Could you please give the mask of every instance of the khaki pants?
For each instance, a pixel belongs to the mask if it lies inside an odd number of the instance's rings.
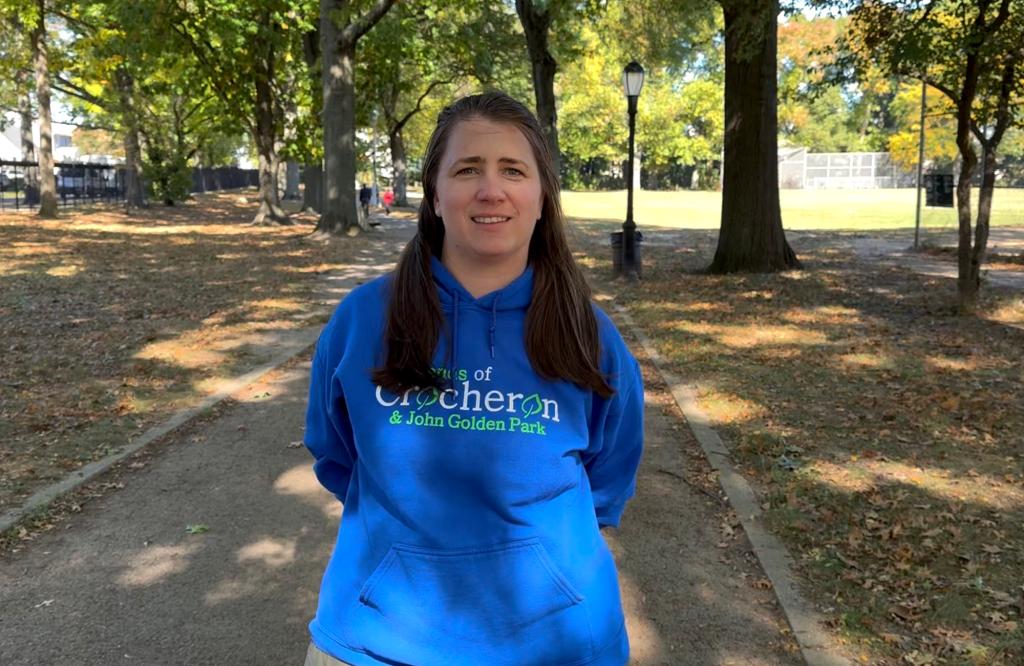
[[[352,666],[343,662],[325,653],[316,647],[312,640],[309,644],[305,661],[303,666]]]

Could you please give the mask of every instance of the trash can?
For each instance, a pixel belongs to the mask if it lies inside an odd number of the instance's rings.
[[[610,234],[613,264],[613,273],[617,276],[623,274],[623,262],[624,250],[623,243],[624,231],[617,231]],[[641,251],[643,234],[639,231],[634,231],[635,247],[635,256],[637,272],[637,277],[641,277],[642,261],[642,255]]]
[[[926,194],[926,201],[925,205],[931,207],[953,207],[955,190],[953,174],[934,173],[924,175],[924,186]]]

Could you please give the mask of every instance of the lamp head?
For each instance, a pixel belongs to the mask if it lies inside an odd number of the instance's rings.
[[[624,91],[627,97],[638,97],[641,91],[644,80],[644,71],[641,65],[635,61],[631,61],[624,69],[622,78]]]

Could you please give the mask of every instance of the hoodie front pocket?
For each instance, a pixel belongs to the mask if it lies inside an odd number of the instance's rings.
[[[588,618],[579,603],[584,599],[558,570],[537,537],[484,548],[441,550],[398,544],[394,545],[360,591],[357,609],[348,622],[347,633],[363,650],[405,663],[476,663],[488,660],[497,663],[513,663],[532,653],[531,663],[567,663],[590,655],[593,649]]]

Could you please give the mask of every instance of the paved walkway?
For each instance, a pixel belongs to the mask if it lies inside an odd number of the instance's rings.
[[[149,449],[141,469],[120,468],[102,480],[125,484],[0,563],[0,662],[3,666],[149,664],[301,664],[307,640],[306,625],[314,609],[321,572],[330,553],[342,507],[314,481],[308,454],[300,445],[308,377],[308,351],[235,395],[212,414],[180,429]],[[672,408],[672,399],[645,363],[648,376],[646,450],[638,485],[639,491],[609,543],[618,561],[635,665],[768,665],[801,663],[771,591],[762,589],[764,576],[726,503],[696,481],[710,469],[700,449]],[[412,224],[387,220],[367,246],[364,263],[332,279],[334,302],[344,289],[383,270],[394,258],[395,245],[410,234]],[[209,531],[189,535],[186,525],[206,525]]]
[[[956,254],[936,255],[912,251],[912,237],[908,240],[897,240],[889,236],[873,236],[868,233],[837,239],[837,245],[844,244],[856,252],[859,257],[889,265],[897,265],[907,267],[920,274],[933,277],[940,277],[957,280],[958,274]],[[1010,228],[1000,227],[991,230],[987,250],[988,255],[1024,255],[1024,227]],[[985,281],[994,286],[1024,290],[1024,266],[1010,270],[1003,268],[992,268],[990,259],[982,269]],[[930,232],[927,237],[932,245],[955,250],[957,243],[956,230],[941,232]]]

